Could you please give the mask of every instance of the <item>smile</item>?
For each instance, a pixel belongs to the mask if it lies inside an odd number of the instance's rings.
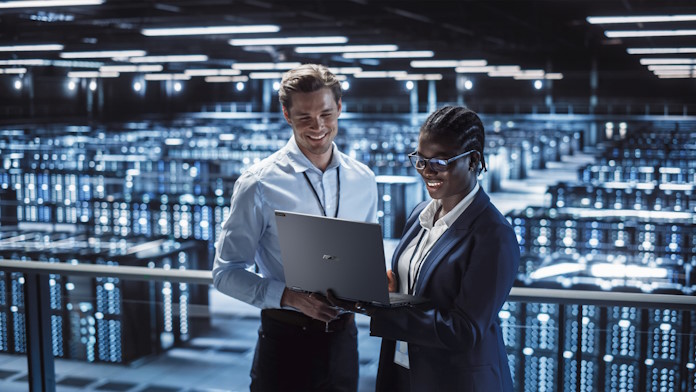
[[[309,139],[318,141],[319,140],[323,139],[329,133],[325,133],[320,136],[316,136],[308,135],[307,136]]]

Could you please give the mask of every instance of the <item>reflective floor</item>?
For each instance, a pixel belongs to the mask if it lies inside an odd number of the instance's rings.
[[[128,366],[105,364],[87,364],[83,362],[70,360],[55,360],[57,390],[66,392],[79,391],[176,392],[213,391],[248,391],[249,376],[259,322],[257,309],[222,295],[211,289],[210,304],[213,315],[210,329],[200,336],[191,340],[186,347],[172,349],[166,353],[146,361]],[[504,191],[491,194],[492,201],[503,213],[529,205],[544,206],[546,187],[557,182],[576,178],[578,167],[594,160],[591,155],[577,154],[564,157],[562,162],[549,162],[547,170],[530,172],[529,178],[522,181],[504,181],[503,186]],[[369,319],[358,314],[360,369],[359,391],[373,391],[381,339],[369,336]],[[0,355],[0,392],[28,391],[26,356]]]

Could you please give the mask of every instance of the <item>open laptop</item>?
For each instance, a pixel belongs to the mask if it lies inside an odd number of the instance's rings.
[[[388,307],[420,304],[428,301],[424,298],[400,293],[389,293],[381,228],[379,224],[362,222],[283,211],[275,211],[281,253],[285,274],[286,286],[292,290],[325,294],[329,288],[341,299],[364,302],[379,306]]]

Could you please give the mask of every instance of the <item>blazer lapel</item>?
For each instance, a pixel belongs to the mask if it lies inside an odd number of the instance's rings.
[[[396,273],[398,270],[397,264],[400,257],[406,246],[410,243],[420,230],[421,226],[418,217],[421,211],[427,206],[427,202],[423,202],[423,203],[415,208],[412,214],[414,220],[408,228],[406,232],[402,237],[394,251],[392,259],[392,270]]]
[[[490,200],[486,193],[480,188],[471,204],[467,208],[453,224],[440,238],[434,245],[429,254],[424,261],[413,295],[420,295],[425,289],[430,277],[437,266],[451,250],[465,238],[468,231],[479,214],[487,208]]]

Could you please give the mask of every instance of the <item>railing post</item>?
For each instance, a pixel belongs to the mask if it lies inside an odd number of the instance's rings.
[[[55,372],[50,327],[49,278],[47,274],[27,273],[25,277],[24,293],[25,303],[27,358],[27,365],[29,381],[29,392],[55,392]]]

